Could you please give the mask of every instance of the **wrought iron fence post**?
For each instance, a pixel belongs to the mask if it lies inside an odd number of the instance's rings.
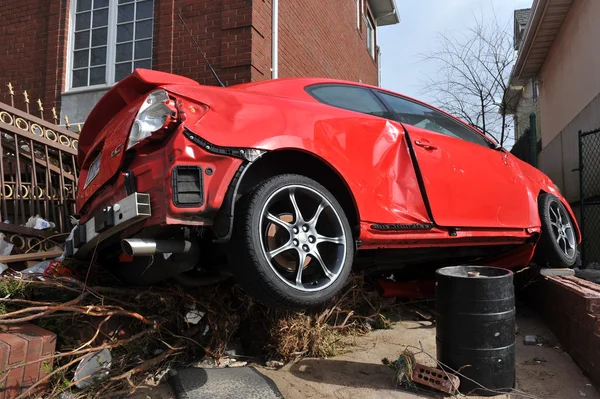
[[[536,114],[532,112],[530,115],[530,126],[529,133],[530,145],[530,149],[531,165],[537,168],[538,167],[537,156],[537,137]]]
[[[584,166],[582,156],[582,130],[578,130],[578,139],[579,161],[578,169],[579,173],[580,204],[580,229],[582,236],[580,247],[581,261],[581,267],[586,268],[584,247],[585,243],[584,227],[585,219],[584,190],[583,177],[583,170]]]

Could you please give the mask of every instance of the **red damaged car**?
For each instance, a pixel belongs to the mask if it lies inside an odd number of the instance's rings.
[[[203,86],[184,77],[148,70],[138,70],[111,89],[99,102],[88,117],[79,140],[78,163],[81,169],[78,197],[80,223],[68,244],[77,259],[97,257],[106,265],[135,284],[151,284],[171,277],[189,285],[204,285],[232,277],[257,300],[272,307],[302,308],[320,304],[340,292],[353,267],[366,272],[424,274],[444,265],[473,263],[513,268],[526,266],[534,256],[540,266],[567,267],[573,266],[581,236],[570,207],[548,176],[518,159],[477,130],[431,106],[376,87],[328,79],[285,79],[246,84],[227,88]]]

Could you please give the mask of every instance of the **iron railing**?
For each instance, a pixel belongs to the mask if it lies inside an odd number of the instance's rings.
[[[76,212],[75,201],[78,179],[78,173],[76,161],[78,138],[78,134],[69,130],[70,126],[66,118],[67,129],[58,126],[59,119],[52,108],[53,122],[44,120],[44,109],[41,101],[37,100],[37,111],[39,117],[31,114],[28,92],[23,93],[27,111],[22,111],[14,107],[14,88],[9,84],[10,104],[0,103],[0,221],[18,227],[25,224],[30,217],[38,215],[50,222],[54,223],[56,231],[65,232],[70,230],[69,216]],[[0,232],[4,230],[0,225]]]

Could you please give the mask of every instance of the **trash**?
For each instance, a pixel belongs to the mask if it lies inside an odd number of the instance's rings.
[[[231,359],[233,360],[225,367],[233,368],[238,367],[243,367],[247,365],[249,363],[245,361],[236,361],[235,359]]]
[[[10,255],[14,246],[14,244],[4,239],[7,237],[2,233],[0,233],[0,256],[6,256]]]
[[[47,260],[38,263],[33,266],[23,270],[22,273],[27,274],[43,275],[45,277],[75,277],[76,279],[75,273],[73,270],[66,266],[59,260]]]
[[[415,365],[413,373],[411,377],[414,382],[433,388],[445,393],[454,394],[458,389],[460,382],[458,376],[446,372],[442,370],[416,363]]]
[[[537,336],[533,335],[526,335],[524,338],[524,344],[527,345],[533,346],[538,344],[538,341]]]
[[[274,360],[270,360],[265,363],[266,368],[267,367],[272,368],[280,368],[284,366],[284,363],[280,361]]]
[[[104,349],[100,351],[90,354],[81,360],[74,374],[74,379],[76,387],[82,389],[87,387],[92,384],[93,381],[107,377],[112,363],[112,357],[109,349]]]
[[[204,316],[205,312],[200,311],[196,310],[196,306],[197,305],[193,304],[186,307],[190,310],[186,313],[185,320],[187,323],[194,324],[198,324]]]
[[[541,363],[545,363],[548,361],[545,358],[541,357],[537,357],[533,359],[536,363],[540,364]]]
[[[587,397],[587,394],[585,392],[581,391],[579,391],[579,396],[583,397]]]
[[[46,220],[40,217],[40,215],[36,215],[29,218],[25,226],[31,229],[40,230],[44,230],[49,228],[53,228],[55,227],[54,223],[49,222]]]
[[[203,359],[193,364],[192,367],[199,368],[218,368],[219,366],[216,360],[208,356]]]
[[[8,269],[8,266],[6,264],[0,263],[0,274],[1,274]]]

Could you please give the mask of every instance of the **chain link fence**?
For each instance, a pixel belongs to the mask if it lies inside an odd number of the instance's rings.
[[[580,197],[581,219],[580,223],[583,239],[581,247],[581,256],[583,268],[593,263],[600,263],[600,128],[586,132],[579,131],[579,143]]]

